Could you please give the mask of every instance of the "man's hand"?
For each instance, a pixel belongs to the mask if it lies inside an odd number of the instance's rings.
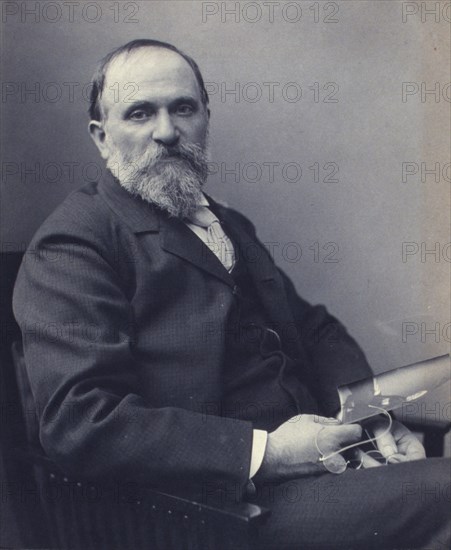
[[[324,465],[318,459],[339,450],[349,444],[359,441],[362,433],[362,428],[358,425],[343,425],[337,420],[314,415],[301,414],[291,418],[274,431],[268,435],[266,450],[262,464],[256,476],[257,481],[280,481],[325,471]],[[332,464],[339,470],[347,464],[342,455],[338,454],[328,459],[328,464]]]
[[[371,422],[370,429],[376,439],[376,443],[379,451],[389,463],[405,462],[410,461],[424,459],[426,455],[424,447],[414,434],[412,434],[408,428],[398,421],[394,419],[390,432],[386,434],[387,428],[387,420],[383,418],[377,418]],[[359,449],[358,456],[362,461],[362,467],[367,468],[383,465],[374,459],[369,455]]]

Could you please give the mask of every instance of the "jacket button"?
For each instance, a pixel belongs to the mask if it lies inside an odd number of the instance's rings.
[[[239,295],[240,293],[240,289],[238,285],[235,285],[233,288],[233,294],[235,295]]]

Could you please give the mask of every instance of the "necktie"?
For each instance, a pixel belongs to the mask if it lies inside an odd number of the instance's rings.
[[[223,230],[219,221],[210,209],[206,206],[201,205],[197,209],[188,219],[188,221],[195,225],[205,228],[207,230],[208,238],[206,244],[210,249],[218,258],[227,270],[229,271],[233,268],[235,261],[235,255],[233,245],[232,243]]]

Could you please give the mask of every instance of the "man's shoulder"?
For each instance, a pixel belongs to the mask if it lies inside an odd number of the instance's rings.
[[[45,220],[36,232],[32,242],[37,243],[48,237],[54,236],[67,237],[65,236],[98,238],[111,232],[111,227],[119,224],[119,220],[108,206],[99,192],[99,184],[95,182],[89,182],[70,193],[63,201]]]

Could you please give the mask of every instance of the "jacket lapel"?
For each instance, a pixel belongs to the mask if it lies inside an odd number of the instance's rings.
[[[234,288],[234,280],[215,255],[201,240],[198,236],[193,233],[183,222],[175,218],[162,218],[161,229],[161,238],[160,242],[161,246],[164,250],[177,256],[191,263],[201,269],[218,278],[231,287]]]

